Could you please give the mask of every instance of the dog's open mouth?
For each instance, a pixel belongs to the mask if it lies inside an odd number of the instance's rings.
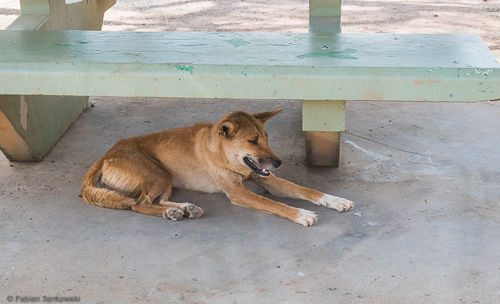
[[[259,166],[255,161],[248,157],[244,157],[243,159],[246,165],[250,167],[256,173],[259,175],[264,176],[268,176],[270,175],[270,171]]]

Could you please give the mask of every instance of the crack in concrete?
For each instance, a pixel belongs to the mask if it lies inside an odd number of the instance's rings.
[[[377,141],[373,139],[368,138],[357,134],[351,133],[346,131],[345,133],[350,135],[370,141],[389,148],[397,150],[402,152],[416,155],[427,156],[426,154],[418,152],[406,150],[401,148],[395,147],[385,143]]]
[[[486,102],[485,104],[495,107],[499,107],[500,109],[500,105],[495,104],[490,102]]]

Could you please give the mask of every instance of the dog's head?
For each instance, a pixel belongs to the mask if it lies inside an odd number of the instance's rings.
[[[246,176],[253,172],[261,176],[269,176],[272,169],[277,168],[281,165],[281,161],[273,152],[268,143],[268,135],[264,128],[264,123],[269,119],[281,112],[281,109],[278,110],[251,114],[239,111],[231,112],[226,115],[215,124],[213,131],[217,133],[220,151],[225,159],[231,166],[235,170],[239,173]]]

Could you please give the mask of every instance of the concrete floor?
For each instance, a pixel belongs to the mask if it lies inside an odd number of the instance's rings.
[[[500,103],[455,104],[348,102],[347,130],[342,139],[341,169],[307,168],[304,164],[304,141],[301,131],[301,103],[296,101],[248,101],[126,100],[93,98],[94,107],[88,109],[42,163],[14,164],[0,159],[0,241],[0,303],[4,303],[7,296],[80,296],[82,303],[478,303],[498,303],[500,299],[500,152]],[[213,121],[229,110],[262,111],[282,106],[284,112],[268,122],[271,145],[285,162],[276,175],[355,201],[356,209],[344,214],[296,200],[282,200],[292,205],[317,211],[320,222],[314,227],[306,228],[278,217],[230,205],[224,195],[178,190],[173,200],[197,203],[207,212],[202,219],[173,222],[128,211],[111,210],[88,205],[79,197],[80,183],[88,168],[118,139],[160,129],[189,125],[199,121]]]

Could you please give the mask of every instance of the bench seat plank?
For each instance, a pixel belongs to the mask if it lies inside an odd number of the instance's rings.
[[[330,100],[464,101],[478,101],[500,99],[500,66],[477,35],[463,34],[334,34],[328,35],[268,33],[115,32],[79,31],[0,31],[0,94],[153,97],[279,99]]]

